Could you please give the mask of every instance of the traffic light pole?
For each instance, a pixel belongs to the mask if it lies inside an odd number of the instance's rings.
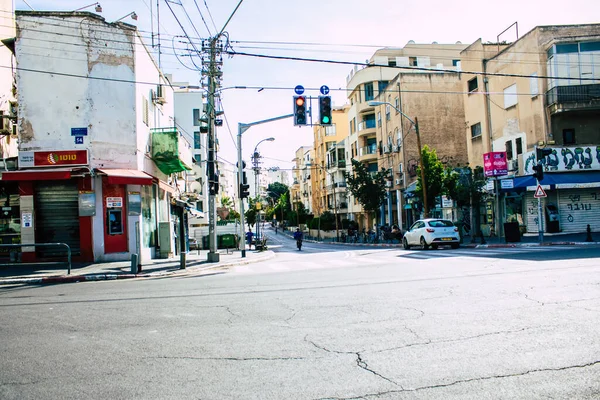
[[[238,154],[238,197],[240,200],[240,222],[241,234],[240,236],[242,245],[241,248],[242,258],[246,258],[245,224],[244,205],[244,200],[241,196],[241,185],[243,182],[243,171],[242,148],[242,134],[247,131],[250,127],[279,120],[293,117],[295,114],[290,114],[281,116],[249,123],[238,123],[237,146]]]

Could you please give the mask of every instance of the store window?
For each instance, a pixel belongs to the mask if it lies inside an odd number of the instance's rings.
[[[156,236],[157,232],[156,225],[156,219],[155,206],[156,198],[154,190],[154,186],[143,186],[142,206],[143,226],[143,243],[144,247],[156,247]]]
[[[5,244],[16,244],[21,242],[21,226],[20,203],[17,185],[12,183],[4,183],[0,188],[0,243]],[[8,254],[10,250],[6,249],[0,249],[1,254]]]

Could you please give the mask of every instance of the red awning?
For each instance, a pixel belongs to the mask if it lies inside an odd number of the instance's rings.
[[[107,176],[107,183],[116,185],[123,184],[148,185],[153,185],[153,178],[149,175],[143,172],[143,171],[127,169],[98,169],[99,172]]]
[[[1,173],[3,181],[32,181],[55,180],[66,180],[71,179],[71,172],[76,168],[55,168],[51,169],[37,169],[13,171],[5,171]]]
[[[177,192],[177,188],[174,187],[166,183],[161,180],[159,180],[159,188],[169,193],[173,194]]]

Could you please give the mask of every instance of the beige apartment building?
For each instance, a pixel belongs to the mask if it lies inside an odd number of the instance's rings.
[[[315,125],[313,129],[314,137],[314,162],[311,166],[312,194],[312,208],[314,215],[318,216],[327,211],[337,215],[339,220],[347,218],[347,202],[346,183],[344,174],[346,170],[346,161],[345,149],[343,140],[348,136],[348,119],[347,114],[348,106],[332,108],[332,124],[328,126]]]
[[[372,66],[353,70],[347,81],[348,96],[351,106],[348,114],[350,134],[348,141],[349,157],[367,164],[370,171],[375,172],[384,168],[391,171],[388,183],[388,201],[381,207],[379,219],[382,224],[396,224],[406,229],[421,216],[421,210],[413,195],[416,185],[419,155],[413,121],[418,120],[422,145],[427,145],[437,151],[439,157],[450,165],[463,166],[467,161],[466,145],[464,141],[464,103],[460,94],[462,83],[460,54],[467,46],[460,43],[452,44],[418,44],[410,42],[402,48],[388,48],[377,51],[371,59]],[[361,228],[372,228],[374,223],[363,211],[355,199],[350,201],[351,213]],[[429,206],[434,215],[443,216],[442,203]],[[373,105],[373,101],[386,104]],[[452,213],[451,207],[446,212]]]
[[[537,162],[536,148],[550,149],[551,153],[540,160],[545,172],[541,184],[547,195],[543,200],[543,230],[552,233],[566,233],[585,232],[588,223],[593,231],[600,230],[600,196],[596,195],[600,180],[600,24],[562,26],[538,26],[510,45],[483,44],[480,39],[461,52],[462,70],[480,74],[463,74],[463,86],[466,124],[465,135],[470,166],[483,165],[483,154],[491,152],[506,152],[508,174],[492,177],[489,186],[489,200],[482,208],[482,229],[485,233],[503,235],[504,222],[518,222],[522,232],[537,233],[537,200],[533,196],[538,182],[532,177],[533,167]]]

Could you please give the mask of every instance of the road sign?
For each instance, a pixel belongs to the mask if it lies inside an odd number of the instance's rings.
[[[303,94],[305,90],[303,86],[301,85],[297,85],[294,90],[297,95],[299,95]]]
[[[84,137],[82,136],[75,136],[75,144],[84,144]]]
[[[329,93],[330,89],[329,90],[328,86],[324,85],[320,87],[320,93],[323,95],[327,95]]]
[[[534,197],[534,198],[538,198],[547,197],[547,195],[545,191],[543,190],[542,186],[538,184],[538,185],[535,192]]]

